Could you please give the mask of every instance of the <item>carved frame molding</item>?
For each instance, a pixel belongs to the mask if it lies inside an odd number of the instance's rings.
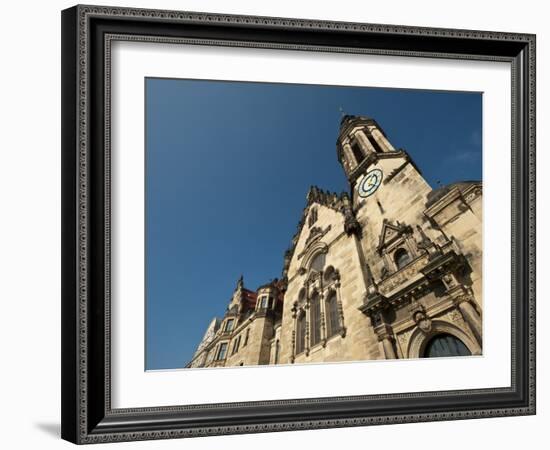
[[[81,5],[62,11],[62,376],[62,437],[77,444],[276,431],[535,414],[535,35],[526,34],[246,16]],[[512,67],[512,274],[512,385],[505,388],[283,400],[223,404],[115,409],[111,408],[110,353],[110,139],[110,44],[117,40],[179,44],[210,45],[286,50],[294,50],[510,62]]]

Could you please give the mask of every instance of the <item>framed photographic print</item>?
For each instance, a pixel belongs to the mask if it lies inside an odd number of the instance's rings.
[[[535,414],[535,39],[534,35],[88,6],[76,6],[62,12],[62,202],[63,206],[62,355],[62,436],[75,444]]]

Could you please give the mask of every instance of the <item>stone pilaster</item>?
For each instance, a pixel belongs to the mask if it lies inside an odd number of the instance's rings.
[[[476,338],[480,347],[482,344],[482,325],[481,318],[477,311],[472,304],[467,296],[463,296],[455,300],[455,303],[460,311],[465,321],[469,326]]]
[[[394,347],[394,343],[393,330],[389,325],[383,323],[375,327],[375,331],[378,337],[378,341],[382,342],[385,356],[385,359],[397,359]]]

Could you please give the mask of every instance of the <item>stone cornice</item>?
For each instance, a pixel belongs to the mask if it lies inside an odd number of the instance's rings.
[[[398,150],[390,152],[371,153],[357,166],[348,174],[348,179],[352,185],[356,182],[359,177],[365,173],[370,166],[383,159],[405,158],[410,162],[410,158],[407,152],[403,150]]]
[[[464,189],[460,189],[458,186],[453,186],[449,191],[425,210],[424,214],[431,219],[457,199],[460,199],[469,204],[473,200],[482,194],[482,182],[474,182],[469,186]]]
[[[431,258],[425,254],[414,260],[404,268],[378,283],[376,292],[367,295],[364,304],[359,307],[359,310],[366,314],[370,315],[383,310],[391,306],[399,307],[415,297],[419,297],[429,288],[432,281],[440,278],[446,273],[464,264],[465,260],[463,255],[456,253],[454,249],[450,249],[449,251],[435,258]]]

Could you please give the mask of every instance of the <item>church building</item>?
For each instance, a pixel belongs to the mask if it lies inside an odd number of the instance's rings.
[[[432,189],[423,177],[420,169],[405,150],[395,148],[376,121],[368,117],[346,115],[342,119],[336,145],[337,157],[349,181],[350,191],[336,194],[311,186],[297,230],[284,256],[282,276],[254,290],[246,289],[242,276],[238,281],[223,317],[212,320],[187,367],[212,367],[347,361],[477,355],[482,354],[482,185],[480,181],[463,181]]]

